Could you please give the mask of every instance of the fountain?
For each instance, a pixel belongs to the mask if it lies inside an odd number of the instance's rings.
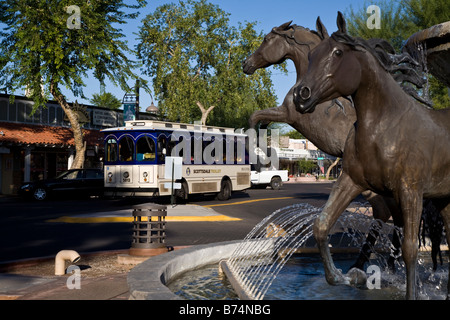
[[[312,222],[322,210],[306,204],[299,204],[278,210],[258,224],[243,241],[237,241],[198,246],[173,252],[149,259],[132,270],[129,275],[128,280],[132,299],[182,299],[167,287],[170,281],[178,280],[181,275],[205,266],[220,264],[221,269],[230,281],[231,285],[241,299],[262,299],[268,294],[278,275],[282,274],[284,265],[289,264],[293,255],[317,252],[312,240]],[[396,229],[391,225],[382,223],[371,216],[369,206],[357,204],[352,204],[331,229],[328,242],[331,247],[329,251],[335,254],[339,252],[359,252],[369,232],[375,224],[384,230],[380,233],[382,237],[371,251],[379,253],[375,264],[382,270],[388,265],[385,257],[390,251],[392,234]],[[405,50],[427,67],[430,73],[450,87],[450,40],[450,21],[414,34],[406,43]],[[425,289],[425,285],[419,284],[419,290],[424,298],[445,298],[434,293],[430,294],[433,288],[438,291],[445,291],[445,278],[448,271],[435,273],[423,262],[424,258],[420,255],[418,263],[421,283],[430,282],[432,289]],[[358,280],[358,285],[363,288],[369,283],[367,278],[363,277]],[[406,290],[403,272],[399,279],[403,279],[400,296],[403,297]],[[314,295],[306,298],[315,299]],[[427,57],[420,61],[419,57]],[[383,277],[389,278],[384,272]],[[332,288],[344,288],[340,286]]]
[[[438,79],[448,87],[450,87],[450,21],[449,21],[418,32],[411,36],[407,41],[404,48],[408,53],[423,65],[427,65],[430,73]],[[421,58],[423,53],[422,49],[423,47],[426,54],[426,59]]]
[[[230,258],[221,262],[220,267],[227,276],[235,290],[241,299],[250,300],[259,300],[263,299],[268,290],[282,268],[294,253],[309,253],[317,251],[312,234],[312,224],[323,209],[306,204],[297,204],[276,211],[265,219],[253,229],[236,249]],[[332,238],[333,252],[358,253],[368,232],[375,230],[372,225],[381,223],[366,214],[371,210],[367,205],[353,204],[340,219],[334,229]],[[389,232],[383,232],[380,234],[389,234]],[[384,240],[377,243],[384,243]]]
[[[381,278],[383,282],[381,290],[368,290],[363,283],[358,289],[348,286],[329,286],[324,279],[322,263],[312,236],[312,222],[323,209],[302,203],[293,205],[277,210],[254,227],[244,240],[196,246],[164,254],[150,259],[135,267],[130,273],[128,279],[132,299],[168,300],[179,299],[282,299],[360,299],[402,299],[404,295],[404,268],[399,262],[396,275],[383,271]],[[398,228],[373,219],[371,207],[366,204],[352,203],[335,225],[330,236],[331,250],[337,259],[336,263],[347,270],[354,261],[369,232],[373,231],[374,224],[381,229],[380,236],[370,261],[382,270],[387,269],[387,258],[390,252],[392,234]],[[425,278],[422,282],[432,281],[421,298],[428,299],[436,296],[436,287],[445,286],[446,272],[439,268],[437,275],[433,273],[429,262],[424,263],[422,274]],[[299,281],[298,285],[290,282],[293,277]],[[393,282],[397,283],[394,289],[389,286]],[[430,255],[425,252],[424,261]],[[225,281],[222,273],[228,273]]]
[[[400,260],[396,265],[396,273],[389,272],[387,260],[392,245],[391,240],[393,232],[400,231],[391,223],[386,224],[373,219],[371,207],[366,204],[352,203],[333,228],[330,238],[331,250],[339,267],[348,270],[353,263],[369,232],[373,232],[375,226],[379,228],[380,240],[374,248],[367,271],[369,275],[367,282],[361,283],[358,288],[350,286],[329,286],[325,281],[322,263],[312,236],[311,222],[315,219],[322,209],[306,204],[298,204],[279,209],[258,224],[243,241],[235,243],[233,251],[226,253],[230,256],[220,262],[220,267],[214,262],[176,276],[168,282],[167,286],[181,298],[193,300],[230,300],[239,299],[244,300],[283,299],[287,300],[306,299],[403,299],[405,294],[404,265]],[[437,272],[433,272],[428,252],[422,252],[419,266],[421,276],[420,299],[442,299],[446,297],[442,290],[446,281],[446,268],[440,268]],[[375,277],[374,270],[380,270],[379,278]]]

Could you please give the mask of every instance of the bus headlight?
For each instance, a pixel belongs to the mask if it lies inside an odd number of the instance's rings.
[[[145,172],[143,174],[144,182],[147,182],[148,174],[149,173]]]
[[[122,184],[123,183],[129,183],[131,182],[130,173],[127,171],[123,172]]]
[[[108,181],[111,182],[112,182],[113,174],[114,173],[110,172],[108,174]]]

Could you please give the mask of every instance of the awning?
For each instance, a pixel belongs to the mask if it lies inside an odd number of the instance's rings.
[[[37,125],[20,123],[0,122],[0,145],[6,146],[17,145],[32,145],[62,147],[76,146],[75,145],[71,128],[56,126]],[[103,145],[103,134],[98,130],[93,130],[83,129],[84,139],[88,146],[99,146]]]

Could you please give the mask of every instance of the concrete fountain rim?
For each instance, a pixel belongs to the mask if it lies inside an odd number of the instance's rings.
[[[235,249],[243,240],[230,241],[201,245],[197,245],[173,251],[150,258],[138,265],[129,272],[127,278],[131,300],[184,300],[171,291],[166,285],[170,280],[183,273],[204,266],[215,263],[219,264],[221,260],[229,258],[233,253]]]

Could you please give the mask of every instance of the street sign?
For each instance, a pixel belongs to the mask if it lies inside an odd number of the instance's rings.
[[[124,121],[131,121],[136,120],[136,104],[124,104],[123,107]]]
[[[182,162],[183,158],[181,157],[166,157],[165,166],[165,179],[170,179],[177,180],[182,178]]]
[[[164,183],[165,188],[171,190],[171,204],[174,205],[175,198],[174,194],[174,190],[182,189],[181,183],[175,183],[175,180],[182,179],[182,165],[183,157],[165,157],[165,179],[171,179],[170,183]]]

